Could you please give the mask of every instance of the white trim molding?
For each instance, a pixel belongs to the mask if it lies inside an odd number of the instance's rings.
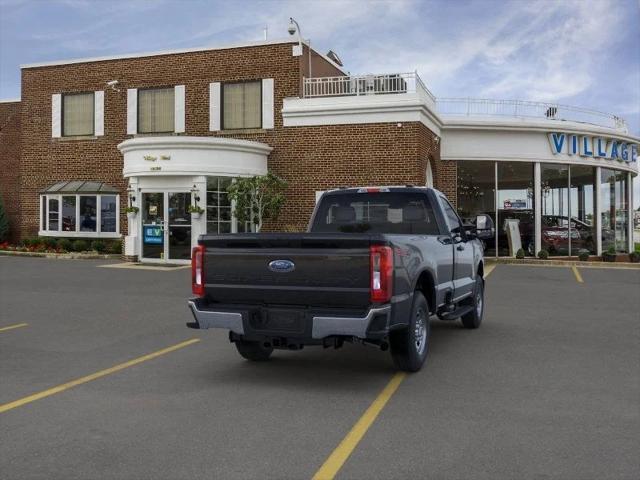
[[[176,85],[174,88],[174,129],[175,133],[185,133],[185,85]]]
[[[137,134],[137,89],[133,88],[131,89],[127,89],[127,135],[133,135]]]
[[[52,138],[60,138],[62,135],[62,94],[52,94],[51,111],[51,124]]]
[[[104,136],[104,91],[94,91],[94,136]]]
[[[213,82],[209,84],[209,131],[217,131],[221,130],[221,86],[220,82]]]
[[[143,176],[219,175],[240,176],[262,175],[267,173],[267,160],[272,147],[263,143],[224,137],[156,136],[152,137],[139,137],[127,140],[119,144],[118,148],[124,156],[124,165],[123,174],[125,178]]]

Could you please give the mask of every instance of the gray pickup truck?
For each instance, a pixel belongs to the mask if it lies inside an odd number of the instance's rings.
[[[444,320],[460,319],[466,328],[479,328],[484,312],[484,266],[482,238],[493,238],[493,220],[487,215],[478,216],[474,225],[464,225],[445,196],[436,189],[407,187],[347,188],[324,192],[317,204],[306,233],[275,233],[202,235],[192,254],[192,289],[196,297],[188,301],[195,320],[186,324],[192,329],[222,328],[229,330],[229,337],[243,357],[256,361],[267,360],[274,349],[298,350],[308,344],[339,348],[345,341],[373,344],[390,351],[397,368],[407,371],[418,371],[427,357],[431,315]]]

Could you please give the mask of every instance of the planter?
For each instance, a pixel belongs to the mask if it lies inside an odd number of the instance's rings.
[[[617,256],[617,254],[605,253],[603,253],[602,256],[602,260],[605,262],[616,262]]]
[[[202,214],[202,212],[192,212],[191,215],[192,220],[199,220],[201,218]]]
[[[128,221],[136,220],[135,219],[137,215],[137,212],[127,212],[127,217]]]
[[[636,251],[629,254],[629,258],[630,262],[635,263],[640,263],[640,252],[638,252]]]

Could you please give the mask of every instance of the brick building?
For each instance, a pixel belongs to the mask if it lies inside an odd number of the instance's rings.
[[[237,223],[225,191],[232,178],[273,172],[288,181],[287,201],[278,221],[267,225],[268,229],[304,230],[319,191],[350,185],[430,185],[442,190],[467,218],[483,210],[493,214],[499,224],[511,218],[521,222],[521,245],[533,253],[548,244],[544,222],[555,218],[567,240],[557,250],[585,248],[598,255],[612,241],[619,251],[630,248],[631,177],[637,173],[637,138],[629,135],[623,122],[612,116],[577,118],[580,109],[558,111],[557,106],[523,102],[519,114],[504,115],[505,103],[435,98],[415,73],[351,76],[328,57],[303,47],[301,56],[297,41],[285,40],[242,45],[53,62],[22,66],[21,101],[0,103],[0,184],[15,240],[36,235],[74,238],[124,238],[126,256],[153,261],[186,261],[199,233],[245,232],[250,226]],[[497,255],[513,253],[500,234],[489,248]],[[562,226],[562,221],[575,216],[592,240],[579,242],[571,235],[588,236],[575,225]],[[567,147],[574,138],[607,151],[601,153]],[[199,218],[185,210],[194,203],[206,210]],[[602,197],[601,183],[612,184],[609,204]],[[563,145],[554,152],[550,134]],[[128,205],[140,208],[136,214],[125,214]],[[571,184],[571,167],[579,184]]]

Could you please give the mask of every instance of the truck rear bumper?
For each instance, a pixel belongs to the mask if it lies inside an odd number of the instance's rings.
[[[388,333],[391,311],[391,304],[369,309],[364,316],[342,315],[326,315],[319,312],[314,312],[303,315],[306,321],[311,323],[310,330],[306,324],[301,331],[295,333],[278,330],[257,330],[252,328],[248,320],[246,311],[230,311],[224,308],[214,310],[205,308],[196,299],[187,302],[196,322],[186,324],[192,328],[203,329],[220,328],[229,330],[239,335],[282,336],[309,336],[313,339],[318,340],[332,336],[347,336],[365,339],[373,335],[378,336]]]

